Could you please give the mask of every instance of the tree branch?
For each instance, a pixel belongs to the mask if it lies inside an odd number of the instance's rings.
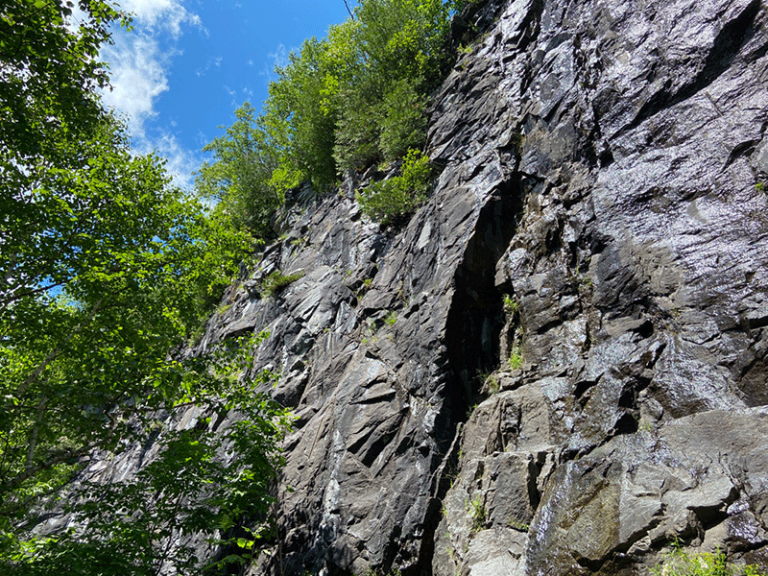
[[[22,472],[10,479],[0,481],[0,502],[2,494],[10,492],[19,486],[25,481],[42,471],[49,469],[58,464],[74,458],[79,458],[85,455],[96,447],[96,444],[91,444],[77,449],[71,449],[65,450],[59,453],[38,465],[27,468]]]
[[[87,318],[76,327],[65,339],[60,345],[53,349],[39,366],[35,370],[17,389],[12,398],[20,398],[31,384],[35,382],[43,371],[63,352],[63,348],[74,338],[74,336],[84,329],[86,325],[92,321],[95,316],[101,309],[100,307],[104,299],[103,296],[94,306]],[[9,409],[13,403],[12,400],[8,400],[5,405],[5,410]]]
[[[351,18],[354,20],[355,18],[353,11],[350,8],[349,3],[348,5],[348,0],[344,0],[344,3],[347,10]]]

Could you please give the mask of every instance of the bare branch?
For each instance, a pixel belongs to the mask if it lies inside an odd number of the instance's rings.
[[[354,20],[355,18],[353,11],[350,8],[349,3],[348,5],[348,0],[344,0],[344,3],[347,10],[351,18]]]

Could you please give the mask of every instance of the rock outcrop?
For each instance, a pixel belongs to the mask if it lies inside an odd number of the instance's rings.
[[[617,2],[548,0],[478,1],[455,23],[456,36],[480,27],[480,37],[460,58],[432,104],[428,154],[441,171],[430,200],[402,230],[383,230],[360,215],[351,178],[337,195],[316,198],[304,189],[279,221],[281,240],[267,248],[243,285],[226,293],[226,309],[211,322],[206,342],[267,327],[272,335],[259,351],[254,370],[269,366],[283,373],[274,395],[297,413],[296,430],[286,442],[287,461],[279,490],[279,543],[251,569],[252,574],[338,575],[399,569],[405,575],[517,575],[646,574],[673,541],[694,549],[722,548],[733,560],[768,567],[768,261],[768,198],[762,182],[768,178],[768,14],[760,0],[656,0]],[[272,298],[260,297],[259,280],[275,269],[305,275]]]

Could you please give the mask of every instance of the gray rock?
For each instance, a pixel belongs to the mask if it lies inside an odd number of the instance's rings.
[[[463,53],[431,103],[428,153],[441,170],[432,198],[402,229],[386,231],[362,217],[349,192],[355,183],[349,176],[342,194],[318,198],[304,188],[276,224],[285,238],[266,248],[238,286],[230,287],[200,346],[266,327],[272,336],[259,350],[252,370],[271,366],[283,375],[273,395],[297,412],[296,430],[286,441],[286,465],[278,489],[278,543],[251,568],[251,574],[347,574],[400,569],[405,576],[639,574],[654,566],[674,539],[691,552],[719,546],[734,559],[768,568],[768,411],[768,250],[768,195],[760,188],[768,178],[768,16],[758,0],[650,0],[618,3],[554,0],[480,0],[454,21],[455,43],[467,43],[472,25],[481,30],[468,55]],[[306,274],[275,297],[261,298],[256,288],[275,269]],[[515,313],[504,313],[504,294],[519,304]],[[507,361],[512,352],[523,358],[514,371]]]

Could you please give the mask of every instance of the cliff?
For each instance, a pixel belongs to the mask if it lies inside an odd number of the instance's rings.
[[[363,218],[354,200],[355,179],[349,178],[336,195],[317,197],[307,190],[298,191],[278,223],[281,240],[266,248],[242,285],[230,289],[202,344],[266,328],[272,335],[259,351],[253,370],[271,366],[283,373],[273,395],[295,410],[298,420],[285,446],[287,461],[279,488],[279,537],[270,556],[263,555],[251,574],[360,574],[368,569],[440,576],[646,574],[675,540],[694,550],[719,547],[734,560],[768,568],[768,333],[768,199],[762,183],[768,176],[768,35],[765,8],[759,0],[636,1],[491,0],[477,3],[454,23],[457,45],[465,30],[481,30],[480,38],[464,51],[432,104],[428,152],[441,171],[430,200],[402,229],[382,229]],[[256,286],[276,269],[305,275],[274,297],[261,297]]]

